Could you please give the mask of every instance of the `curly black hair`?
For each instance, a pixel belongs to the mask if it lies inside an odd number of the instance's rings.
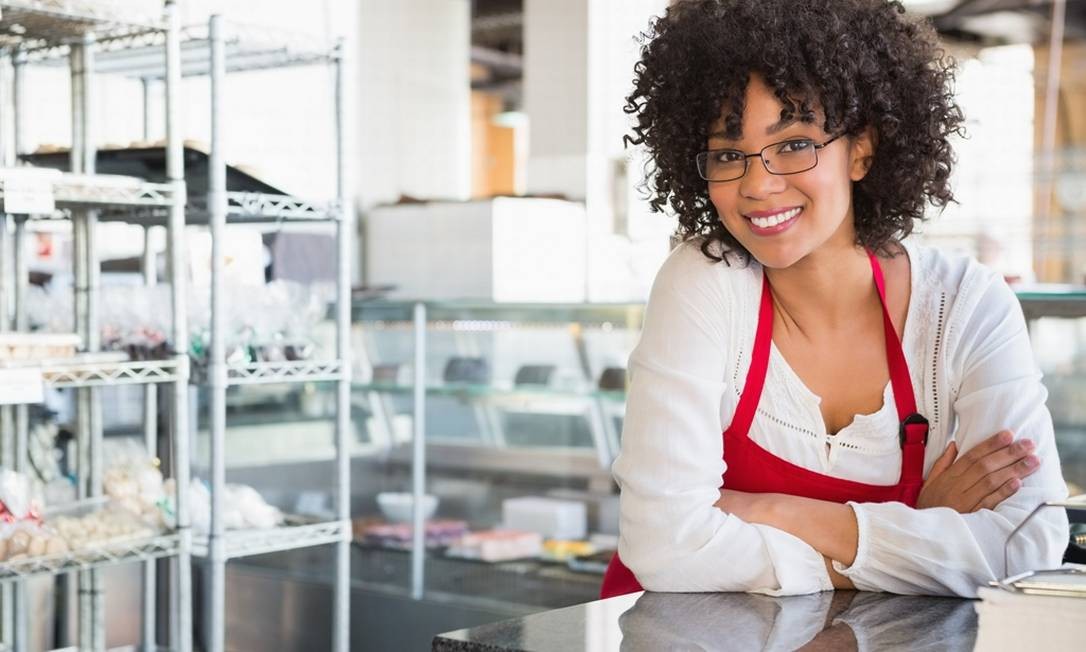
[[[626,98],[625,112],[636,116],[636,124],[625,143],[645,146],[649,155],[644,188],[653,212],[673,211],[678,217],[677,235],[684,239],[702,238],[701,251],[713,261],[724,260],[728,251],[750,259],[750,254],[722,225],[694,162],[697,153],[705,148],[710,124],[722,117],[728,137],[739,138],[745,90],[753,72],[759,74],[782,103],[782,120],[816,121],[814,107],[822,108],[825,132],[855,136],[870,126],[876,131],[876,153],[866,177],[852,186],[857,244],[886,253],[889,244],[910,234],[923,215],[927,201],[941,209],[954,200],[948,181],[955,158],[948,136],[963,135],[963,116],[953,97],[954,61],[939,47],[935,31],[928,21],[908,16],[900,2],[884,0],[681,0],[655,19],[641,36],[641,58],[635,66],[634,89]]]

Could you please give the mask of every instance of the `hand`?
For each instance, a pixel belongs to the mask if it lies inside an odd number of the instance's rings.
[[[949,507],[962,514],[985,509],[994,509],[998,504],[1018,491],[1024,478],[1035,472],[1040,467],[1040,459],[1031,454],[1035,447],[1031,440],[1014,441],[1011,431],[1004,430],[982,442],[955,460],[957,448],[953,442],[936,462],[926,480],[918,497],[917,508]]]

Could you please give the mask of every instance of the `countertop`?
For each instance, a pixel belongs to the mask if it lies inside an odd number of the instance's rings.
[[[558,609],[435,636],[432,646],[434,652],[529,650],[573,652],[687,650],[973,650],[977,629],[977,617],[972,600],[844,591],[778,598],[738,593],[678,594],[644,592]]]

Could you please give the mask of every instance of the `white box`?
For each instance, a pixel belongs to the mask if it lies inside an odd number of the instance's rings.
[[[580,502],[539,497],[523,497],[504,500],[502,504],[503,528],[537,532],[548,538],[555,539],[585,539],[587,532],[587,518],[585,504]]]
[[[369,285],[396,285],[397,289],[390,298],[437,300],[468,299],[502,302],[580,302],[586,299],[586,213],[582,203],[551,199],[504,197],[471,202],[434,202],[377,207],[367,214],[364,235],[366,280]]]

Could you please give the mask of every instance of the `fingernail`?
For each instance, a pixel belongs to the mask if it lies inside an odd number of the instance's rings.
[[[1034,456],[1029,456],[1024,458],[1024,462],[1027,467],[1032,468],[1038,466],[1040,462],[1038,458]]]
[[[1013,435],[1008,431],[1001,431],[999,438],[999,442],[1005,444],[1009,444],[1013,439]]]

